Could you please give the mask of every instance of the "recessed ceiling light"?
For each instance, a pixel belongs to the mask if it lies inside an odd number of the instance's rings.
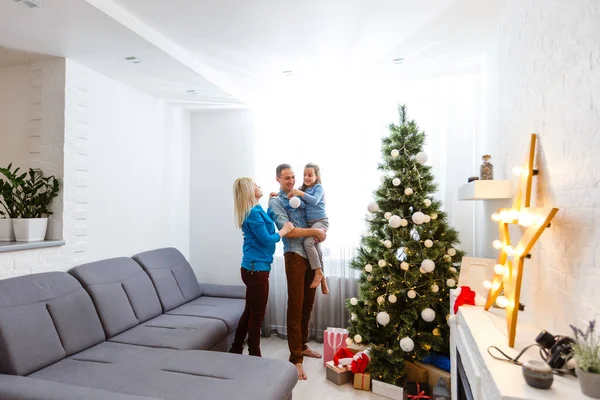
[[[187,89],[187,93],[193,95],[197,94],[196,90],[192,89],[188,90]]]
[[[291,70],[286,70],[281,72],[283,73],[283,74],[287,76],[291,76],[293,73],[293,71]]]
[[[128,61],[133,62],[131,63],[137,64],[142,63],[142,60],[136,57],[126,57],[125,59]]]
[[[30,9],[43,7],[43,4],[36,0],[13,0],[16,2]]]
[[[393,59],[394,64],[398,65],[403,63],[404,59],[405,58],[399,57],[401,58],[397,58]]]

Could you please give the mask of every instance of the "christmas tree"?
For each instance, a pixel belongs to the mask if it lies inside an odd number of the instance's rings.
[[[390,134],[382,140],[383,162],[378,166],[384,173],[381,186],[374,192],[375,201],[368,205],[367,223],[370,229],[364,233],[361,245],[351,263],[352,268],[361,271],[359,297],[347,300],[347,307],[351,314],[349,344],[353,341],[371,347],[371,360],[369,368],[374,379],[397,385],[401,383],[406,361],[421,360],[432,351],[449,354],[449,328],[446,321],[449,314],[449,290],[457,285],[458,268],[464,252],[454,248],[459,242],[458,232],[448,225],[447,216],[441,209],[442,203],[432,198],[437,188],[430,166],[425,165],[428,156],[423,151],[425,136],[414,121],[407,119],[406,106],[399,106],[399,125],[391,123],[389,127]]]

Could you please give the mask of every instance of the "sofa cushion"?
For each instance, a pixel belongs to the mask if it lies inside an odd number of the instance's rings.
[[[0,373],[25,375],[75,353],[90,347],[105,340],[105,336],[99,319],[91,299],[76,279],[64,272],[48,272],[0,280]]]
[[[228,334],[236,330],[240,318],[245,308],[245,299],[224,298],[214,297],[202,296],[170,311],[166,314],[179,315],[183,315],[217,319],[222,321],[226,324]]]
[[[176,248],[165,248],[144,252],[136,255],[132,258],[141,265],[151,278],[159,297],[164,312],[169,311],[181,305],[202,295],[197,279],[190,265],[182,254]]]
[[[228,332],[225,323],[221,320],[209,318],[190,317],[179,315],[161,315],[109,339],[114,342],[154,347],[160,347],[183,350],[205,350],[209,349],[226,337]]]
[[[296,368],[289,362],[264,358],[243,356],[234,354],[195,350],[181,351],[168,349],[137,346],[108,342],[104,342],[79,354],[63,360],[31,375],[31,377],[67,384],[101,389],[118,393],[153,397],[169,400],[174,399],[204,400],[223,399],[271,400],[285,399],[289,397],[297,381]]]
[[[150,279],[138,263],[129,258],[122,257],[103,260],[82,265],[72,269],[68,272],[78,279],[89,293],[95,305],[107,336],[112,337],[156,316],[161,314],[162,310],[156,291]]]

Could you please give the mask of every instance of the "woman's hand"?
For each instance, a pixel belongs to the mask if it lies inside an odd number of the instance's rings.
[[[283,225],[282,229],[279,230],[279,233],[281,237],[284,237],[296,227],[292,223],[288,221]]]
[[[290,190],[290,191],[288,194],[288,199],[290,199],[295,196],[299,196],[303,197],[304,196],[304,192],[300,190],[293,188],[295,189]]]
[[[269,195],[269,198],[277,197],[278,195],[279,194],[275,192],[271,192]]]

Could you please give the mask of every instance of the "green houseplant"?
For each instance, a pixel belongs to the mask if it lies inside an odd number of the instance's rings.
[[[0,176],[0,241],[14,241],[15,238],[12,220],[11,218],[16,218],[17,212],[15,204],[13,199],[14,195],[13,196],[14,189],[10,179],[2,179],[8,175],[3,173]],[[9,177],[17,173],[18,173],[18,168],[14,171],[10,171],[12,167],[10,163],[6,169],[0,169],[1,170],[7,170]]]
[[[575,336],[575,342],[572,346],[574,356],[577,363],[576,372],[579,380],[582,393],[593,398],[600,398],[600,340],[595,333],[595,321],[590,321],[585,332],[578,328],[572,325],[571,326]]]
[[[59,181],[53,176],[45,177],[40,169],[31,168],[26,172],[19,174],[19,168],[12,169],[12,163],[6,168],[0,168],[0,172],[6,179],[3,183],[1,188],[3,195],[5,212],[11,217],[17,241],[33,241],[44,240],[47,227],[47,217],[53,213],[49,208],[52,201],[59,193]]]

